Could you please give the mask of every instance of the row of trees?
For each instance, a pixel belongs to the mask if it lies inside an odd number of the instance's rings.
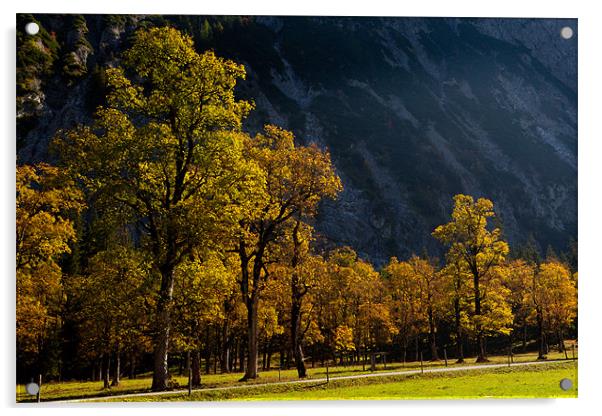
[[[263,355],[263,368],[270,367],[272,353],[279,353],[283,365],[295,365],[300,378],[306,376],[304,351],[312,350],[312,361],[336,353],[353,355],[357,361],[361,353],[401,345],[405,354],[409,343],[428,337],[432,359],[438,359],[438,329],[451,326],[461,359],[466,338],[477,340],[479,361],[486,360],[486,337],[536,326],[543,359],[546,333],[561,337],[576,315],[576,278],[562,262],[551,258],[543,263],[507,259],[509,249],[498,228],[490,232],[486,222],[494,215],[492,202],[458,194],[451,221],[432,232],[448,249],[443,265],[427,256],[391,261],[379,271],[346,247],[318,253],[312,221],[323,198],[334,198],[343,189],[327,152],[314,145],[296,146],[292,133],[270,125],[254,136],[242,131],[242,123],[254,104],[234,98],[235,83],[246,75],[242,66],[209,53],[196,53],[191,39],[168,27],[137,31],[132,47],[123,54],[122,67],[106,69],[107,102],[96,111],[94,124],[58,133],[52,145],[60,159],[58,167],[43,164],[17,167],[17,350],[20,370],[31,373],[62,359],[48,360],[54,354],[71,352],[71,375],[92,370],[93,376],[118,385],[124,356],[133,377],[136,368],[152,366],[154,391],[169,388],[169,355],[185,358],[192,368],[193,384],[200,384],[201,355],[225,372],[244,369],[243,381],[258,377],[258,356]],[[145,361],[152,351],[152,364]]]

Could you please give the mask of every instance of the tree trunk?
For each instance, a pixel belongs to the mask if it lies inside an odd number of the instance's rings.
[[[476,362],[487,362],[489,361],[486,356],[486,352],[484,336],[482,332],[480,330],[477,335],[477,358]]]
[[[545,332],[544,333],[544,339],[545,353],[546,355],[549,354],[549,349],[548,338]]]
[[[229,333],[229,324],[227,318],[222,329],[222,341],[220,355],[220,373],[230,373],[230,353],[231,345]]]
[[[111,384],[112,388],[113,387],[119,386],[120,382],[120,372],[121,356],[119,347],[118,346],[115,356],[113,371],[113,376]]]
[[[301,298],[297,292],[293,287],[291,313],[291,343],[293,347],[293,352],[295,364],[299,378],[303,378],[307,377],[301,342],[301,330],[300,326],[301,310]]]
[[[152,391],[160,391],[168,389],[169,370],[168,365],[168,355],[169,341],[171,322],[171,306],[173,295],[173,289],[174,279],[172,265],[161,269],[162,280],[157,305],[157,324],[154,340],[154,367],[152,385]]]
[[[268,348],[267,355],[267,368],[266,368],[268,371],[271,370],[272,352],[272,342],[269,342],[267,348]]]
[[[110,370],[110,359],[109,354],[103,354],[102,358],[101,375],[103,383],[103,388],[106,389],[110,388],[109,376]]]
[[[429,335],[430,339],[431,357],[431,361],[437,361],[439,360],[436,342],[436,331],[433,312],[431,307],[429,310],[428,316],[429,320]]]
[[[475,331],[477,335],[477,358],[476,362],[487,362],[484,340],[484,336],[482,328],[480,323],[475,324]],[[477,271],[473,269],[474,296],[475,308],[475,317],[480,318],[481,314],[481,301],[479,285],[479,276]]]
[[[258,332],[257,322],[258,318],[258,300],[256,296],[252,296],[246,303],[247,307],[247,324],[248,328],[247,353],[247,361],[245,373],[241,381],[245,381],[251,379],[256,379],[258,375],[257,363],[258,359],[258,344],[257,340]]]
[[[291,343],[293,355],[299,378],[304,378],[307,376],[302,349],[303,334],[301,330],[301,316],[302,302],[303,298],[307,292],[307,287],[300,284],[298,271],[296,270],[301,260],[300,248],[302,243],[299,237],[299,230],[301,225],[301,221],[297,220],[293,232],[293,254],[291,264],[293,271],[291,278]]]
[[[557,334],[559,342],[558,347],[560,353],[561,353],[565,352],[565,348],[564,339],[563,335],[562,330],[557,330]]]
[[[457,358],[456,363],[464,363],[463,341],[462,336],[461,315],[460,304],[460,300],[457,296],[454,302],[455,321],[456,341],[456,348]]]
[[[537,359],[539,360],[543,360],[547,358],[545,352],[545,342],[543,328],[543,318],[542,314],[540,310],[537,310],[537,318],[538,338],[538,342],[539,346],[538,351],[538,355]]]
[[[201,372],[200,370],[201,366],[200,351],[197,349],[191,353],[191,381],[192,387],[200,387],[201,383]]]
[[[230,345],[227,344],[222,352],[222,359],[220,372],[223,373],[230,373],[231,369],[231,349]]]

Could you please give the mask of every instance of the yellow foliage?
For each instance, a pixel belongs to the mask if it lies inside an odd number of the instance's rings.
[[[17,342],[21,351],[37,354],[42,346],[48,329],[55,326],[58,319],[59,308],[62,302],[61,283],[62,272],[57,262],[62,255],[71,251],[69,244],[75,241],[76,236],[71,217],[77,214],[82,208],[82,195],[73,182],[57,168],[46,164],[17,166],[16,176],[16,326]]]

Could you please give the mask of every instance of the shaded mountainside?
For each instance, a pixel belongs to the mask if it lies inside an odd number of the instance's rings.
[[[433,253],[441,249],[429,234],[435,226],[446,221],[451,211],[452,196],[460,192],[493,199],[506,237],[513,244],[519,244],[532,234],[540,246],[564,250],[569,239],[577,236],[577,37],[567,40],[558,35],[562,26],[571,26],[577,34],[577,20],[565,19],[332,18],[308,17],[94,16],[35,15],[44,30],[34,39],[18,34],[18,149],[20,162],[48,159],[47,145],[56,130],[89,121],[94,108],[103,101],[103,67],[118,64],[120,52],[129,45],[132,32],[139,27],[170,24],[192,35],[199,50],[211,48],[218,54],[244,63],[249,77],[239,87],[240,96],[254,100],[257,107],[246,124],[252,132],[268,121],[292,130],[302,143],[315,142],[328,147],[346,188],[337,201],[324,203],[316,226],[326,240],[337,245],[349,245],[379,265],[391,256],[405,257],[426,248]],[[19,28],[23,22],[32,17],[18,16]]]

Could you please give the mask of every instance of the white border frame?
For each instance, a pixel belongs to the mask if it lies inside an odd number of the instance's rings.
[[[339,409],[351,415],[364,415],[372,409],[391,414],[427,414],[497,415],[520,414],[525,411],[552,414],[589,414],[602,396],[598,391],[601,375],[600,295],[602,291],[602,277],[597,268],[598,240],[602,237],[601,216],[602,199],[600,192],[602,141],[598,100],[602,95],[600,79],[602,72],[599,43],[602,39],[600,15],[595,2],[578,0],[529,2],[522,0],[476,1],[466,0],[426,0],[398,2],[379,0],[357,3],[346,1],[308,0],[298,1],[254,0],[220,1],[148,0],[144,1],[106,0],[99,1],[27,0],[16,4],[3,2],[1,6],[2,36],[1,93],[2,113],[1,190],[4,197],[1,205],[3,225],[1,242],[2,270],[1,304],[2,318],[0,393],[10,415],[21,410],[29,414],[36,406],[14,405],[15,398],[14,247],[15,127],[15,13],[22,13],[227,14],[280,15],[323,15],[501,17],[559,17],[578,18],[579,62],[579,147],[578,151],[579,175],[579,340],[580,348],[579,399],[532,400],[418,401],[392,402],[338,402],[240,403],[182,404],[169,406],[153,404],[112,405],[44,406],[41,411],[49,415],[81,414],[84,409],[91,414],[163,414],[174,411],[184,414],[203,413],[237,415],[244,411],[246,416],[273,414],[307,415],[310,411],[331,414]]]

